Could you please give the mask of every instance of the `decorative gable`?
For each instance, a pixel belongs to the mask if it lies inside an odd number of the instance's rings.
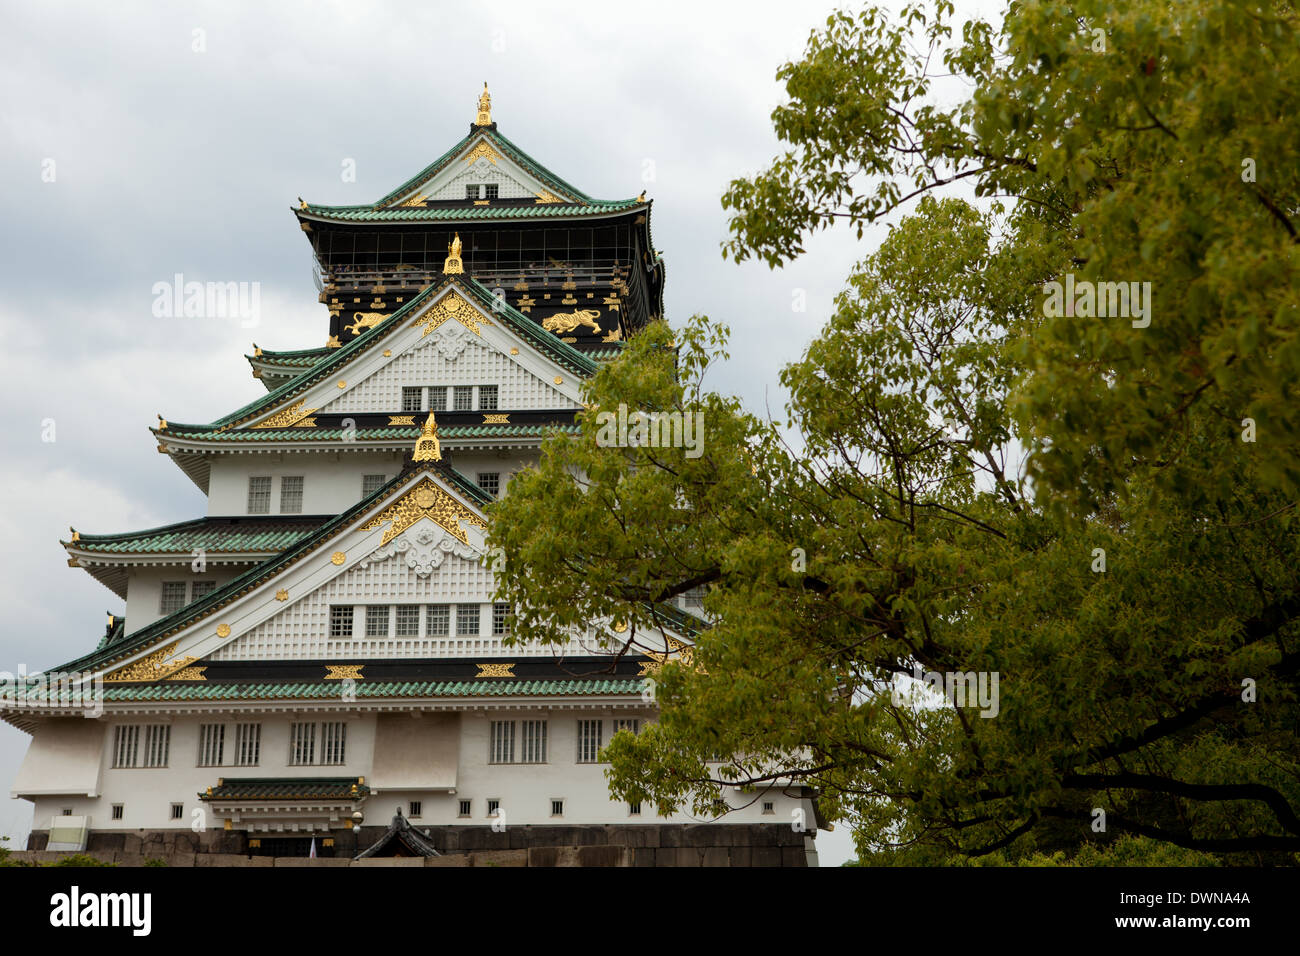
[[[423,207],[430,201],[464,201],[468,199],[487,199],[483,186],[495,185],[498,199],[532,199],[538,203],[578,201],[578,197],[556,194],[554,187],[549,187],[496,147],[487,133],[480,133],[469,140],[454,159],[444,165],[425,181],[396,197],[386,208]],[[474,196],[467,196],[466,186],[475,186]]]

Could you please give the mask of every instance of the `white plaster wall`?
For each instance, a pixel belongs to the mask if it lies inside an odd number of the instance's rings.
[[[241,516],[247,514],[249,477],[256,476],[272,476],[270,515],[281,515],[280,480],[282,476],[304,476],[302,514],[335,515],[355,505],[361,498],[363,475],[383,473],[389,480],[397,475],[401,466],[401,456],[395,453],[336,452],[316,450],[309,452],[277,452],[258,455],[235,455],[213,459],[209,486],[208,515],[213,516]]]
[[[210,562],[203,573],[193,572],[188,557],[184,565],[164,567],[143,567],[131,569],[128,575],[126,609],[126,628],[128,633],[133,633],[160,618],[161,585],[163,581],[184,581],[188,584],[195,581],[214,581],[219,586],[246,570],[249,565],[218,565]],[[186,597],[188,603],[192,592],[192,588],[187,588]]]
[[[34,829],[44,829],[66,806],[75,815],[89,815],[92,830],[192,829],[196,809],[205,808],[204,824],[220,826],[221,817],[208,811],[198,795],[223,778],[256,777],[370,777],[376,721],[373,714],[348,715],[317,712],[293,718],[286,714],[189,716],[172,719],[168,768],[112,769],[113,726],[122,723],[148,724],[150,718],[109,717],[102,760],[102,795],[35,798]],[[661,818],[647,802],[638,816],[630,815],[627,804],[610,798],[604,774],[607,764],[577,764],[577,719],[603,719],[605,744],[610,739],[613,717],[639,716],[643,726],[653,718],[653,711],[556,710],[469,711],[461,713],[458,775],[456,793],[390,789],[370,796],[363,806],[367,826],[388,823],[398,805],[406,814],[410,800],[422,801],[421,815],[411,821],[419,826],[488,825],[487,799],[500,799],[506,825],[682,823],[714,822],[681,813]],[[547,719],[548,723],[548,763],[542,764],[489,765],[489,720]],[[345,765],[289,766],[289,725],[292,720],[344,720],[348,726]],[[738,808],[715,822],[791,824],[793,809],[802,808],[809,826],[813,820],[809,802],[774,790],[764,795],[728,792],[730,805]],[[262,722],[261,759],[257,767],[233,767],[235,722]],[[201,723],[226,723],[226,766],[197,767]],[[563,817],[551,816],[551,799],[564,799]],[[471,800],[471,817],[458,817],[459,800]],[[172,802],[185,806],[181,820],[170,819]],[[111,820],[111,806],[123,803],[123,820]],[[774,802],[773,814],[762,813],[762,801]],[[516,728],[516,752],[518,756],[522,729]]]

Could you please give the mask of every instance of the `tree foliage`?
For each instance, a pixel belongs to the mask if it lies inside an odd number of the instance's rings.
[[[824,815],[850,823],[867,861],[1293,861],[1300,846],[1299,578],[1294,496],[1300,476],[1297,319],[1300,146],[1292,117],[1300,87],[1297,17],[1288,3],[1013,2],[1002,25],[969,22],[954,40],[952,4],[909,8],[897,22],[877,10],[835,14],[811,37],[803,60],[780,68],[790,99],[772,117],[788,149],[763,174],[733,182],[723,201],[734,214],[726,254],[781,265],[801,253],[807,233],[844,220],[860,234],[892,212],[908,213],[850,276],[825,329],[781,376],[790,394],[788,432],[703,386],[710,363],[725,357],[726,328],[698,316],[677,333],[658,323],[590,381],[580,435],[549,438],[538,468],[518,475],[492,517],[503,598],[517,604],[517,638],[555,643],[595,622],[603,637],[663,651],[666,599],[703,585],[708,619],[688,662],[664,665],[656,678],[660,721],[610,742],[614,794],[713,815],[728,788],[813,787]],[[706,442],[699,458],[680,448],[607,447],[598,441],[597,412],[619,407],[703,415]],[[1150,282],[1150,321],[1046,309],[1045,282]],[[996,714],[898,693],[915,670],[999,676]],[[957,106],[936,106],[931,74],[940,62],[971,91]],[[981,205],[941,193],[968,182]]]

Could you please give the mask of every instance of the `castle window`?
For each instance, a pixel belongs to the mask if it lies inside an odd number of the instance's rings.
[[[536,764],[547,763],[547,720],[527,720],[522,722],[522,744],[521,763]]]
[[[408,817],[420,817],[422,812],[422,801],[410,801],[408,804]]]
[[[224,724],[205,724],[200,726],[200,744],[198,766],[222,766],[224,751]]]
[[[281,481],[280,511],[285,514],[295,514],[302,513],[304,476],[282,476]]]
[[[596,763],[602,742],[602,720],[578,720],[578,742],[577,763]]]
[[[429,388],[429,410],[433,412],[445,412],[447,409],[447,388],[439,386],[435,386]]]
[[[488,817],[496,817],[500,810],[500,799],[487,799],[487,813]]]
[[[124,812],[124,804],[113,804],[111,808],[111,818],[114,820],[122,820]]]
[[[173,803],[171,806],[171,820],[178,820],[183,818],[183,804],[177,803]]]
[[[480,608],[476,605],[458,605],[456,614],[457,636],[478,636],[480,632]]]
[[[255,476],[249,478],[248,497],[247,505],[249,514],[270,514],[271,482],[271,476]]]
[[[442,604],[428,605],[427,614],[426,635],[432,637],[444,637],[449,635],[450,613],[450,605]]]
[[[257,723],[243,723],[236,726],[236,766],[258,766],[260,759],[260,733],[261,725]]]
[[[384,485],[386,476],[382,474],[363,475],[362,486],[362,498],[368,497],[376,492]]]
[[[192,601],[197,601],[201,598],[212,592],[217,586],[215,581],[196,581],[192,583],[191,589]]]
[[[377,606],[366,606],[366,613],[365,632],[367,637],[373,637],[384,638],[389,636],[390,609],[387,605]]]
[[[163,582],[161,587],[160,604],[159,610],[161,615],[166,616],[180,610],[186,604],[186,582]]]
[[[479,387],[479,410],[491,411],[498,408],[498,386],[494,385],[484,385]]]
[[[472,802],[469,800],[459,800],[458,816],[463,817],[471,817]]]
[[[316,723],[292,723],[290,731],[290,765],[310,765],[315,763]]]
[[[399,605],[395,607],[396,617],[395,635],[401,637],[413,637],[419,635],[420,615],[420,605]]]
[[[615,719],[613,722],[613,733],[617,733],[621,730],[625,729],[629,731],[633,734],[639,733],[639,719]]]
[[[564,803],[563,799],[551,799],[551,816],[556,817],[563,816]]]
[[[345,763],[346,723],[342,722],[327,722],[322,724],[321,740],[322,744],[321,763],[325,765],[341,765]]]
[[[353,633],[353,626],[354,610],[352,606],[330,606],[330,618],[329,633],[332,638],[346,637],[350,638]]]
[[[468,185],[468,183],[465,188],[465,198],[471,200],[475,200],[479,198],[479,184]]]
[[[476,477],[477,484],[479,488],[495,498],[498,496],[500,484],[500,472],[479,472]]]
[[[453,390],[454,394],[454,401],[453,410],[458,411],[469,411],[473,410],[473,386],[455,386]]]
[[[508,764],[514,762],[515,723],[511,721],[492,721],[490,725],[489,754],[489,764]]]
[[[150,725],[146,728],[145,741],[145,756],[144,766],[150,768],[162,768],[167,766],[168,762],[170,731],[170,725]]]
[[[418,412],[422,410],[422,404],[423,388],[419,387],[402,387],[402,412]]]
[[[774,801],[763,801],[762,806],[762,814],[774,814]]]
[[[485,184],[485,198],[489,200],[494,200],[498,198],[499,194],[499,184]]]
[[[507,603],[498,602],[493,605],[492,614],[492,633],[494,636],[503,635],[510,633],[510,628],[511,606]]]
[[[635,802],[629,803],[628,808],[629,815],[641,815],[641,804],[639,800]]]

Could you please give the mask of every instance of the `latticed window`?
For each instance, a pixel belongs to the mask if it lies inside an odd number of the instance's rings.
[[[309,765],[315,763],[316,723],[292,723],[291,727],[290,740],[290,765]]]
[[[578,720],[578,741],[577,763],[596,763],[602,743],[602,720]]]
[[[420,614],[420,605],[398,605],[395,610],[395,632],[398,637],[419,636]]]
[[[480,608],[476,605],[458,605],[456,609],[456,620],[457,636],[477,636],[480,632]]]
[[[261,725],[257,723],[241,723],[236,726],[236,766],[258,766],[260,759],[260,737]]]
[[[498,408],[498,386],[494,385],[485,385],[479,387],[479,409],[491,411]]]
[[[390,607],[386,605],[382,606],[366,606],[365,632],[367,637],[388,637],[389,631]]]
[[[485,184],[485,198],[491,200],[497,199],[499,196],[499,184]]]
[[[168,763],[170,732],[170,725],[151,725],[146,728],[143,767],[156,768],[166,767]]]
[[[418,412],[422,410],[422,400],[423,388],[419,387],[402,387],[402,412]]]
[[[449,635],[450,612],[450,606],[445,604],[428,605],[427,612],[426,635],[432,637],[443,637]]]
[[[626,729],[633,734],[639,733],[639,719],[614,719],[612,731],[615,734],[622,730]]]
[[[435,386],[429,388],[429,410],[435,412],[443,412],[447,410],[447,387]]]
[[[534,764],[547,762],[547,720],[527,720],[522,722],[522,735],[521,762]]]
[[[510,633],[511,607],[509,603],[494,603],[492,610],[492,635],[504,635]]]
[[[271,482],[271,476],[255,476],[249,478],[248,499],[248,514],[270,514]]]
[[[114,751],[113,767],[119,768],[137,767],[139,736],[139,725],[123,725],[115,728],[114,739]]]
[[[479,194],[480,184],[467,184],[465,187],[465,198],[471,200],[475,200],[479,198]]]
[[[197,601],[212,592],[217,586],[215,581],[195,581],[192,584],[191,596],[193,601]]]
[[[186,602],[186,582],[163,582],[161,587],[160,606],[160,614],[167,615],[174,613],[184,607]]]
[[[455,386],[453,390],[454,394],[454,403],[453,410],[458,411],[469,411],[473,410],[473,386]]]
[[[223,761],[225,724],[206,724],[200,726],[200,744],[198,766],[221,766]]]
[[[477,483],[479,488],[495,498],[499,494],[500,478],[500,472],[481,472],[477,474]]]
[[[321,725],[321,740],[322,746],[321,763],[325,765],[342,765],[345,761],[346,724],[342,722],[326,722]]]
[[[330,606],[330,637],[351,637],[353,633],[354,608],[350,606]]]
[[[514,721],[492,721],[490,726],[489,763],[494,764],[508,764],[514,762],[515,725]]]
[[[686,608],[699,608],[703,607],[704,589],[701,585],[687,590],[684,594],[684,603]]]
[[[280,512],[286,514],[302,513],[304,476],[281,476]]]
[[[367,497],[379,490],[384,485],[386,476],[382,474],[363,475],[362,486],[362,498]]]

